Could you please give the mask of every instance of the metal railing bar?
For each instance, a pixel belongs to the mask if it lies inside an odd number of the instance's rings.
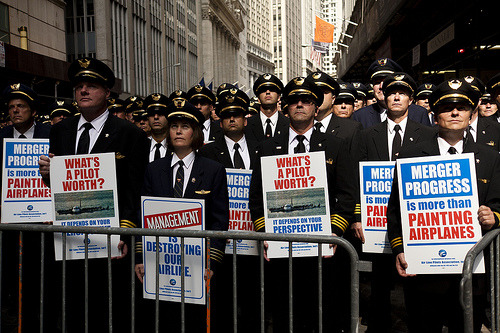
[[[40,241],[41,260],[40,265],[40,302],[39,309],[40,313],[39,332],[43,333],[44,329],[44,291],[45,269],[45,233],[42,232],[40,235],[41,238]]]
[[[323,333],[323,304],[322,283],[323,279],[322,278],[323,265],[322,264],[322,245],[320,242],[318,245],[318,271],[317,269],[318,277],[318,327],[319,333]]]
[[[232,278],[233,284],[232,283],[233,297],[233,308],[232,306],[233,312],[232,311],[233,316],[233,333],[237,333],[238,329],[237,328],[237,309],[238,305],[237,300],[238,302],[237,293],[237,244],[236,239],[232,239],[233,246],[232,267],[232,274],[233,280]]]
[[[135,333],[135,294],[136,290],[135,281],[135,265],[136,241],[135,237],[131,236],[131,253],[130,251],[131,259],[131,277],[130,275],[131,281],[131,333]]]
[[[113,296],[112,281],[113,281],[112,276],[111,254],[111,235],[107,234],[107,254],[108,254],[107,258],[108,280],[108,298],[109,296],[108,305],[108,317],[109,333],[112,333],[113,329],[113,318],[112,314],[113,304],[112,300]]]
[[[292,242],[289,242],[289,247],[288,266],[288,270],[289,278],[288,276],[289,283],[288,287],[289,291],[289,332],[292,333],[293,331],[293,259],[293,255]]]
[[[260,274],[259,278],[260,282],[260,325],[261,333],[265,333],[265,297],[264,292],[265,288],[264,281],[264,246],[264,242],[260,239],[258,243],[259,247],[258,246],[259,254],[259,270]]]
[[[85,333],[88,333],[89,329],[89,303],[88,305],[89,299],[89,276],[88,271],[89,267],[88,248],[88,234],[85,234],[84,242],[85,248],[84,266],[85,286],[85,311],[84,309],[85,317]]]
[[[156,241],[155,272],[155,333],[159,333],[159,236],[156,236]]]
[[[66,254],[67,242],[67,237],[66,233],[63,233],[62,236],[62,333],[66,333],[66,278],[67,274],[66,270],[67,266]]]
[[[180,303],[181,311],[181,332],[184,333],[185,331],[185,251],[184,244],[185,240],[183,236],[181,239],[181,305]]]

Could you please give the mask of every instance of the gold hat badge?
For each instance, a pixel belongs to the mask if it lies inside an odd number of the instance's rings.
[[[83,59],[80,59],[78,60],[80,67],[84,68],[88,68],[88,67],[90,64],[90,59],[86,59],[87,58]]]

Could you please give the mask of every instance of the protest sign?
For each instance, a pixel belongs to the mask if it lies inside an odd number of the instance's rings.
[[[461,274],[464,259],[468,251],[482,236],[477,214],[479,205],[478,199],[476,173],[473,153],[443,156],[429,156],[416,158],[398,159],[397,165],[404,249],[406,259],[408,263],[407,274],[435,274],[452,273]],[[475,262],[475,273],[484,272],[484,263],[482,257]]]
[[[229,219],[229,231],[254,231],[253,223],[250,216],[250,212],[248,204],[250,183],[252,171],[250,170],[236,169],[226,169],[228,189],[230,214]],[[236,251],[238,255],[258,255],[257,241],[253,240],[240,240],[236,240]],[[231,240],[226,246],[225,253],[229,254],[233,254],[233,241]]]
[[[2,195],[2,208],[1,219],[2,223],[22,223],[45,222],[52,221],[52,212],[51,193],[49,188],[43,183],[39,171],[38,160],[41,155],[48,155],[49,149],[49,139],[11,139],[5,138],[3,145]]]
[[[115,162],[115,153],[109,153],[99,154],[77,155],[52,157],[51,162],[50,174],[53,203],[54,225],[69,226],[120,227],[118,209],[117,188]],[[81,233],[66,233],[66,259],[85,259],[85,235]],[[102,258],[108,256],[107,235],[88,234],[88,258]],[[62,234],[54,234],[56,260],[62,260]],[[120,239],[119,235],[111,235],[111,255],[116,256],[120,255],[117,247]]]
[[[145,272],[143,297],[150,299],[156,299],[156,276],[158,270],[159,282],[159,299],[168,301],[181,302],[181,294],[182,273],[185,279],[184,290],[185,302],[193,304],[205,304],[206,293],[205,289],[204,272],[206,264],[205,238],[184,238],[184,245],[182,249],[181,238],[175,237],[160,237],[157,244],[156,237],[143,236],[143,260]],[[143,228],[150,229],[170,229],[205,230],[205,223],[204,200],[176,198],[148,197],[143,196],[141,200]],[[159,266],[156,266],[156,254],[158,250]],[[182,250],[184,254],[184,268],[182,264]]]
[[[365,242],[362,247],[364,252],[369,253],[391,253],[391,248],[388,240],[387,231],[387,218],[386,220],[387,205],[391,191],[395,162],[387,161],[372,161],[368,162],[359,162],[360,170],[361,210],[361,216],[362,226],[365,238]]]
[[[266,233],[316,234],[331,235],[331,225],[326,170],[325,154],[321,151],[302,154],[283,155],[263,157],[261,161],[262,173],[262,183],[264,196],[265,224]],[[293,256],[316,256],[318,252],[317,244],[311,243],[293,243],[292,248]],[[288,257],[288,242],[269,242],[268,258]],[[323,254],[325,255],[333,253],[328,244],[323,246]]]

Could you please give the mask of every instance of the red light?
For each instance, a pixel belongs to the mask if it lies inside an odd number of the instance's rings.
[[[466,51],[462,48],[458,50],[458,53],[462,54]]]

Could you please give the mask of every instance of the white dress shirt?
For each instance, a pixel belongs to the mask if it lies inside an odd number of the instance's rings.
[[[237,143],[239,144],[239,152],[243,160],[245,167],[245,169],[250,169],[250,157],[245,136],[243,134],[243,137],[237,142],[234,141],[225,135],[224,136],[227,145],[230,156],[233,165],[234,167],[234,155],[235,153],[234,144]]]
[[[463,153],[463,140],[459,140],[454,146],[452,146],[446,141],[443,138],[439,137],[437,138],[440,154],[441,155],[451,155],[448,151],[450,147],[454,147],[457,151],[457,154],[459,154]]]
[[[267,119],[270,119],[271,123],[272,135],[274,137],[278,119],[279,113],[277,110],[272,116],[268,118],[264,113],[260,112],[260,119],[261,121],[264,134],[265,134],[267,125]]]
[[[315,125],[316,123],[320,123],[323,125],[320,128],[320,132],[323,133],[325,133],[332,117],[333,115],[333,113],[328,114],[325,118],[320,121],[315,120]]]
[[[206,142],[210,141],[210,134],[211,120],[210,118],[204,121],[203,126],[204,141]]]
[[[24,133],[20,133],[14,126],[13,129],[13,138],[19,138],[20,135],[24,134],[24,136],[28,139],[32,139],[34,138],[35,124],[34,122],[33,125]]]
[[[158,142],[151,136],[148,138],[151,140],[149,156],[149,162],[155,161],[154,160],[156,149],[156,145]],[[160,151],[160,156],[161,158],[165,157],[167,150],[167,145],[166,138],[161,142]]]
[[[398,124],[391,120],[391,119],[387,118],[388,144],[389,157],[391,158],[392,156],[392,150],[393,140],[395,136],[396,132],[394,130],[395,125],[399,125],[400,127],[401,143],[403,143],[404,136],[408,117],[406,117]]]
[[[184,171],[183,194],[184,195],[187,185],[190,180],[190,175],[192,170],[193,164],[195,157],[195,153],[193,150],[192,152],[182,159],[184,166],[183,164]],[[180,161],[179,157],[174,153],[172,157],[171,165],[172,169],[172,187],[175,188],[175,185],[176,179],[175,179],[177,171],[179,167],[178,161]]]
[[[109,115],[109,111],[107,109],[104,113],[90,122],[93,127],[89,131],[90,141],[88,154],[91,152],[94,145],[102,130],[107,119]],[[81,115],[77,126],[78,130],[76,139],[75,148],[75,153],[78,147],[79,139],[84,130],[84,125],[88,121]]]
[[[299,143],[299,142],[296,138],[298,134],[290,127],[289,130],[289,143],[288,152],[289,154],[293,154],[295,149]],[[311,136],[313,132],[313,127],[311,127],[307,132],[303,134],[305,138],[303,142],[305,146],[305,151],[308,152],[310,151],[310,142]]]

